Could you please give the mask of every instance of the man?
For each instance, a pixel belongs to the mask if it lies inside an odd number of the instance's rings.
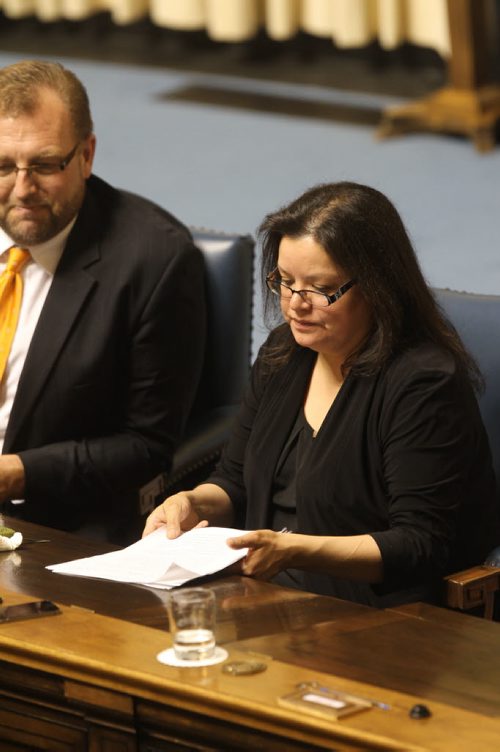
[[[132,539],[131,521],[137,515],[139,488],[167,469],[193,400],[202,365],[205,338],[204,263],[186,228],[170,214],[142,198],[113,188],[91,173],[96,144],[86,91],[74,74],[55,63],[23,61],[0,70],[0,274],[6,270],[11,247],[22,248],[23,264],[6,284],[23,292],[11,343],[0,345],[8,353],[0,384],[0,511],[61,529],[75,530],[94,521],[106,522],[109,539]],[[10,328],[3,324],[0,341]]]

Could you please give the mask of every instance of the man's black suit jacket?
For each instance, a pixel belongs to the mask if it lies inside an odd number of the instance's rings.
[[[205,341],[204,262],[187,229],[174,217],[145,199],[115,189],[93,175],[88,182],[85,200],[66,245],[30,345],[7,428],[3,452],[19,454],[24,465],[26,477],[25,504],[5,507],[4,512],[58,528],[75,529],[92,519],[119,521],[132,513],[139,487],[168,468],[193,400],[201,371]]]

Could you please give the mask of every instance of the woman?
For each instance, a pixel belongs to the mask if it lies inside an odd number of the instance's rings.
[[[286,322],[273,331],[259,353],[232,435],[216,470],[204,485],[170,497],[148,517],[145,535],[166,522],[170,538],[198,524],[239,525],[251,531],[228,541],[233,548],[250,547],[241,569],[247,575],[377,606],[438,597],[439,583],[444,573],[478,563],[498,540],[494,480],[488,443],[474,394],[481,380],[477,367],[437,305],[423,277],[400,216],[386,197],[372,188],[348,182],[316,186],[284,208],[267,216],[261,227],[264,274],[268,290],[267,309],[276,301]]]

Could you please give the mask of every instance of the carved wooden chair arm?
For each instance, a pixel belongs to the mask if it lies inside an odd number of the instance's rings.
[[[469,610],[480,607],[484,608],[484,618],[492,619],[494,610],[495,594],[500,588],[500,567],[484,565],[480,565],[445,577],[445,602],[448,607],[463,610]]]

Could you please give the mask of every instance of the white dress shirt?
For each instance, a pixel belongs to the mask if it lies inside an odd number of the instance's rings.
[[[23,290],[21,306],[17,327],[6,366],[5,374],[0,386],[0,452],[2,451],[7,425],[27,353],[42,309],[53,279],[58,264],[63,252],[67,238],[76,220],[76,216],[57,236],[42,244],[22,247],[30,251],[31,257],[20,271],[23,281]],[[8,249],[15,244],[0,227],[0,273],[4,271],[8,258]]]

